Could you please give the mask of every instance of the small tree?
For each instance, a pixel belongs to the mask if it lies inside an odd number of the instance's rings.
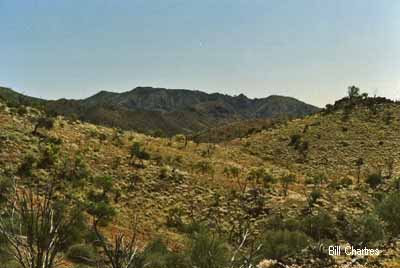
[[[283,193],[285,197],[287,196],[289,187],[292,184],[296,181],[296,179],[294,175],[290,174],[291,175],[287,175],[281,178],[280,182],[283,188]]]
[[[350,100],[354,99],[355,97],[359,97],[360,93],[360,89],[357,87],[353,85],[354,86],[349,86],[348,89],[348,95]]]
[[[49,130],[53,128],[54,126],[54,119],[49,117],[39,117],[37,120],[33,130],[32,133],[34,135],[35,135],[39,133],[37,132],[39,128],[43,128]]]

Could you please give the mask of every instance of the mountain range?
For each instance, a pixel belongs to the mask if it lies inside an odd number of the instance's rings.
[[[79,100],[62,99],[56,100],[45,100],[26,96],[18,93],[8,88],[0,88],[0,96],[11,102],[26,103],[30,105],[35,104],[43,106],[47,112],[53,115],[60,115],[92,123],[149,133],[157,133],[161,135],[173,135],[178,133],[191,134],[226,124],[243,120],[300,117],[314,113],[321,109],[290,97],[274,95],[264,98],[251,99],[242,94],[235,96],[231,96],[218,93],[211,94],[200,91],[181,89],[171,89],[147,87],[138,87],[133,90],[121,93],[102,91],[88,98]]]

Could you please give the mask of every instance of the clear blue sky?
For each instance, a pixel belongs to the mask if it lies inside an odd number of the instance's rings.
[[[35,1],[25,0],[0,0],[0,85],[12,87],[29,95],[47,98],[84,98],[100,90],[126,91],[140,85],[195,89],[232,94],[244,93],[250,97],[263,97],[273,94],[290,95],[310,103],[322,106],[344,95],[348,85],[355,84],[370,93],[400,99],[400,0],[303,0],[157,0],[106,1],[94,0]]]

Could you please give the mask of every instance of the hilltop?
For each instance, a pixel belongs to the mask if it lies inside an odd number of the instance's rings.
[[[90,97],[80,100],[72,100],[62,99],[54,101],[46,101],[24,96],[7,88],[0,88],[0,96],[13,102],[19,101],[28,104],[42,104],[48,113],[55,115],[61,115],[97,124],[158,135],[172,135],[180,133],[194,135],[199,132],[225,124],[244,120],[301,117],[318,111],[321,109],[290,97],[278,96],[273,95],[266,98],[251,99],[242,94],[237,96],[230,96],[217,93],[209,94],[204,92],[191,90],[144,87],[138,87],[130,91],[121,93],[102,91]]]
[[[397,267],[400,258],[398,234],[398,225],[379,212],[400,189],[400,141],[397,134],[400,130],[400,107],[398,103],[374,98],[360,97],[357,101],[344,99],[318,113],[298,119],[283,120],[247,135],[222,144],[198,143],[186,140],[182,134],[169,138],[159,138],[133,132],[91,124],[58,116],[52,124],[42,124],[35,130],[42,118],[48,118],[38,109],[23,106],[9,107],[0,103],[0,178],[11,177],[26,186],[36,177],[44,184],[53,176],[65,183],[62,195],[88,202],[97,194],[107,200],[107,205],[115,209],[115,213],[102,230],[109,237],[120,231],[129,232],[129,222],[136,217],[140,227],[140,249],[153,240],[159,238],[174,252],[185,252],[189,238],[195,235],[200,224],[226,239],[229,249],[235,248],[238,238],[248,229],[250,237],[241,253],[245,256],[255,243],[264,243],[262,249],[254,260],[275,259],[292,267],[348,267],[355,262],[361,267]],[[327,256],[325,246],[332,244],[368,245],[379,248],[383,252],[379,257],[357,258]],[[91,217],[98,216],[89,210],[85,216],[89,226]],[[82,238],[75,243],[91,245],[90,239]],[[110,179],[111,184],[98,183],[99,177]],[[277,244],[285,246],[279,254],[273,246]],[[69,259],[65,267],[72,267],[74,261]],[[110,188],[102,194],[101,189],[105,184]],[[23,171],[30,162],[30,173]],[[391,215],[396,222],[397,213]],[[384,225],[385,235],[380,236]],[[373,174],[376,181],[369,181]],[[307,240],[307,249],[303,250]]]

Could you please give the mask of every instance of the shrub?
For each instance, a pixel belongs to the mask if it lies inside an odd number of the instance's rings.
[[[268,173],[265,173],[263,177],[262,178],[264,187],[267,187],[271,185],[272,184],[276,183],[276,178],[272,175]]]
[[[337,233],[334,219],[325,211],[320,211],[315,215],[310,215],[305,218],[302,222],[303,229],[305,233],[317,241],[321,241],[323,239],[336,239],[336,235]]]
[[[301,230],[301,224],[297,219],[293,218],[287,218],[285,219],[279,215],[275,215],[268,219],[265,226],[267,231],[268,230],[273,230],[277,231],[278,230],[297,231]]]
[[[102,194],[104,198],[105,197],[107,193],[113,190],[113,178],[110,176],[100,176],[95,178],[95,185],[102,190]]]
[[[382,223],[380,221],[377,217],[377,216],[371,214],[369,215],[365,215],[359,219],[356,223],[357,227],[356,226],[356,230],[358,230],[358,242],[363,246],[372,246],[374,242],[380,241],[384,239],[384,232],[382,227]]]
[[[194,168],[199,172],[203,174],[209,173],[213,176],[215,171],[210,161],[202,160],[201,160],[196,163],[195,162]]]
[[[184,268],[189,267],[188,259],[183,255],[175,253],[170,251],[160,239],[157,239],[148,244],[143,253],[144,263],[148,266],[154,268]]]
[[[280,182],[281,182],[283,189],[284,196],[287,196],[289,185],[293,184],[296,180],[295,176],[290,174],[291,175],[287,175],[281,178]]]
[[[379,216],[384,220],[387,225],[389,231],[395,236],[400,234],[400,193],[392,193],[379,204],[377,210]]]
[[[277,231],[267,231],[264,236],[262,240],[261,254],[263,258],[266,258],[278,260],[282,260],[283,258],[293,256],[297,254],[308,245],[309,238],[304,233],[296,231],[279,230]]]
[[[18,175],[23,176],[30,176],[32,175],[32,171],[36,162],[36,157],[32,154],[27,154],[24,158],[22,162],[17,171]]]
[[[84,244],[78,244],[71,246],[68,250],[66,254],[67,259],[75,263],[89,264],[94,260],[95,256],[94,250],[91,246]]]
[[[308,198],[309,207],[312,207],[317,201],[321,196],[321,191],[317,188],[313,190],[310,194]]]
[[[58,158],[59,148],[60,147],[50,144],[52,145],[48,145],[43,148],[41,154],[41,158],[38,164],[38,167],[44,169],[50,168],[56,164]]]
[[[301,135],[297,134],[294,134],[290,136],[290,141],[288,145],[291,146],[292,146],[296,149],[300,146],[301,142]]]
[[[139,142],[134,142],[131,148],[130,154],[131,152],[131,158],[135,157],[141,160],[149,160],[150,158],[149,152],[148,154],[145,150],[145,149],[142,148]]]
[[[59,176],[61,179],[65,179],[74,183],[76,183],[73,185],[76,186],[75,184],[79,184],[81,180],[90,176],[90,173],[87,165],[82,155],[80,153],[76,155],[75,159],[66,159],[63,164],[62,170],[60,171]]]
[[[192,240],[189,252],[188,254],[190,258],[192,266],[200,268],[217,268],[226,267],[229,261],[228,254],[228,249],[224,241],[217,237],[211,235],[207,232],[203,230],[199,233],[195,234]]]
[[[371,175],[370,173],[366,179],[366,183],[368,183],[369,184],[371,188],[375,188],[379,186],[383,182],[383,178],[381,174],[379,173],[372,173]]]
[[[88,209],[88,213],[93,216],[98,220],[101,225],[105,225],[109,223],[115,215],[116,214],[115,210],[111,205],[104,201],[99,201],[101,202],[91,202],[89,205]]]
[[[341,186],[345,188],[346,188],[354,183],[353,182],[349,177],[343,177],[339,182],[340,186]]]
[[[34,129],[32,133],[35,134],[37,134],[37,130],[40,128],[43,128],[48,130],[53,128],[54,126],[54,119],[49,117],[41,117],[37,119],[36,122]]]

